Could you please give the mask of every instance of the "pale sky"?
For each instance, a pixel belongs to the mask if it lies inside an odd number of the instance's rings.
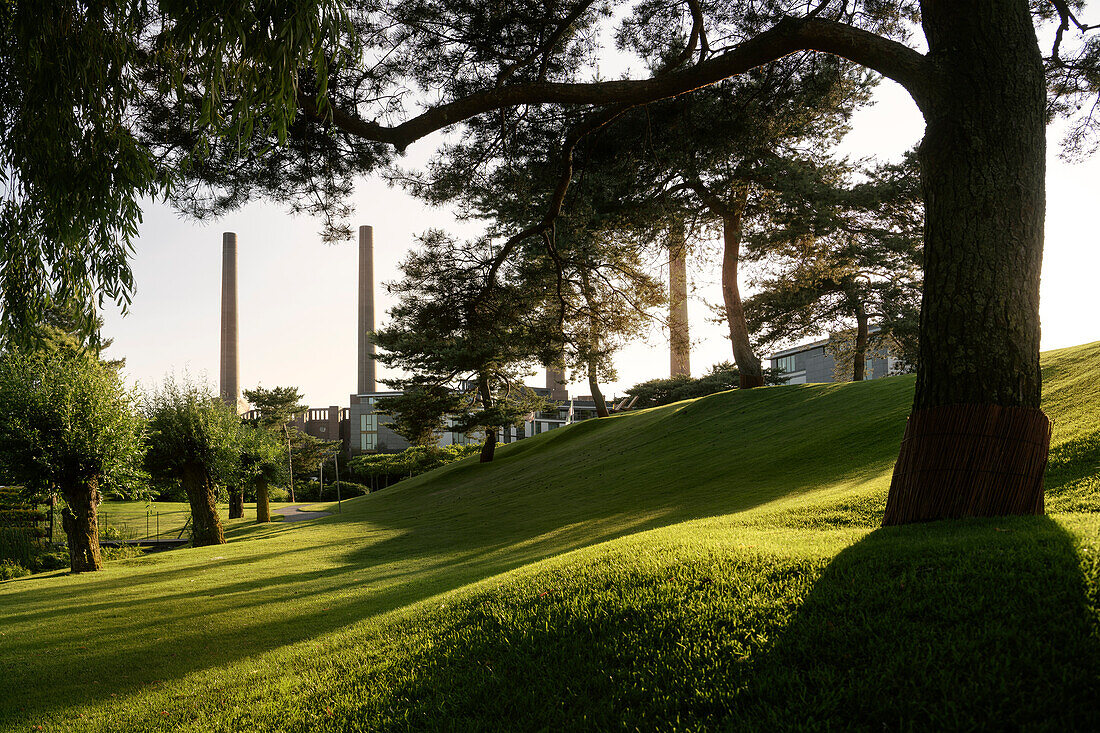
[[[162,205],[147,205],[133,261],[137,290],[128,316],[106,312],[104,335],[115,340],[108,355],[125,358],[129,380],[148,385],[171,373],[205,377],[216,390],[219,365],[221,232],[238,233],[239,275],[240,380],[243,387],[297,385],[311,406],[347,405],[350,394],[355,391],[357,242],[327,245],[320,242],[318,222],[306,216],[294,217],[275,204],[253,204],[212,223],[196,224]],[[1050,130],[1046,239],[1041,299],[1044,350],[1100,340],[1095,291],[1100,253],[1092,209],[1100,199],[1100,158],[1072,166],[1057,159],[1059,131]],[[397,266],[420,233],[433,226],[469,234],[477,225],[456,223],[448,210],[434,209],[376,179],[362,181],[355,194],[353,224],[374,226],[376,280],[383,282],[398,279]],[[841,151],[854,156],[874,155],[895,159],[923,135],[923,121],[906,93],[893,82],[883,81],[876,95],[876,105],[858,113]],[[717,262],[697,259],[688,264],[694,292],[690,305],[693,373],[700,374],[714,363],[732,359],[723,326],[709,322],[710,310],[703,302],[720,303]],[[628,347],[617,358],[619,380],[604,387],[605,394],[613,395],[640,381],[669,375],[667,335],[656,327],[648,340]],[[410,147],[407,165],[425,160],[433,150],[430,138]],[[376,295],[376,312],[381,320],[393,302],[380,286]],[[588,394],[587,383],[581,375],[571,394]],[[528,383],[543,384],[541,372]]]

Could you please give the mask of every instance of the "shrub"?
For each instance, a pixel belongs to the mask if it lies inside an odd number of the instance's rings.
[[[32,571],[39,572],[66,568],[70,567],[70,559],[67,550],[59,550],[52,552],[47,552],[40,554],[33,558]]]
[[[108,525],[102,528],[100,535],[100,539],[110,541],[126,539],[125,538],[122,530],[114,526]]]
[[[640,383],[626,390],[626,394],[639,399],[634,408],[639,409],[669,404],[683,400],[696,398],[737,388],[739,383],[739,374],[736,366],[729,362],[722,362],[712,366],[706,374],[698,378],[682,375],[661,379],[655,379]],[[784,383],[778,372],[770,368],[764,370],[765,383],[771,385]]]
[[[340,495],[342,499],[352,498],[364,495],[370,492],[370,487],[363,484],[352,481],[340,480]],[[336,484],[333,482],[326,485],[323,492],[324,497],[328,499],[336,499]]]
[[[37,552],[37,544],[31,532],[25,527],[18,527],[0,526],[0,560],[11,560],[26,565]]]
[[[349,469],[353,477],[362,482],[369,482],[377,487],[379,478],[387,484],[408,477],[414,476],[481,452],[480,443],[471,445],[431,446],[413,446],[399,453],[357,456],[349,460]]]
[[[3,581],[26,576],[31,574],[31,571],[19,563],[9,560],[2,560],[0,563],[0,581]]]
[[[145,553],[140,547],[132,546],[123,546],[119,547],[105,547],[101,549],[101,558],[106,561],[130,559],[143,556]]]

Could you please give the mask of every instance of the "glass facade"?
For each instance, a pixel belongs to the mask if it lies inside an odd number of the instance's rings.
[[[378,416],[373,413],[373,409],[376,399],[375,397],[366,397],[365,402],[369,407],[371,411],[360,415],[360,449],[364,451],[371,451],[376,450],[378,439]]]
[[[776,361],[776,367],[784,373],[789,373],[797,371],[795,363],[795,355],[791,355],[778,358]]]

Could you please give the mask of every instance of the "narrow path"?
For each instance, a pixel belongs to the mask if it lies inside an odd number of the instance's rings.
[[[272,510],[271,513],[284,516],[286,522],[294,522],[320,518],[330,516],[332,512],[314,511],[306,511],[301,509],[302,506],[306,506],[308,504],[297,504]]]

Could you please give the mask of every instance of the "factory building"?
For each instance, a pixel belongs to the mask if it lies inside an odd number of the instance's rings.
[[[367,335],[375,329],[373,255],[373,228],[361,225],[359,232],[357,332],[357,392],[349,397],[349,407],[333,406],[309,409],[293,417],[291,425],[314,437],[325,440],[340,440],[349,455],[400,452],[411,445],[387,426],[391,418],[376,412],[378,399],[401,394],[393,391],[378,390],[376,380],[375,345]],[[258,418],[258,411],[248,411],[240,395],[237,307],[237,239],[235,234],[223,234],[221,357],[220,392],[223,399],[246,418]],[[508,443],[534,436],[580,420],[596,417],[596,406],[590,395],[571,399],[565,386],[566,376],[560,369],[547,368],[545,387],[533,387],[535,392],[554,401],[551,409],[532,414],[521,426],[505,428],[499,440]],[[481,441],[478,437],[448,430],[440,436],[440,445],[464,444]]]

